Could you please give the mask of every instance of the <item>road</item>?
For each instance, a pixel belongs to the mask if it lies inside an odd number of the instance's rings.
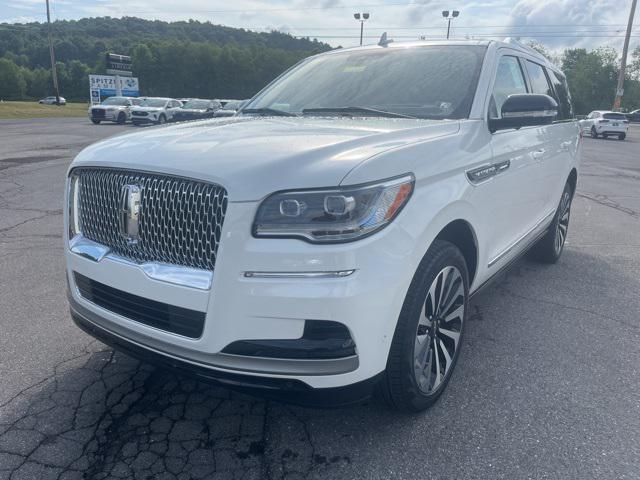
[[[304,409],[231,392],[141,364],[94,341],[72,325],[66,305],[61,236],[63,188],[66,168],[75,153],[95,140],[135,129],[129,126],[91,125],[86,119],[0,121],[0,458],[0,479],[289,479],[636,479],[640,478],[640,130],[635,126],[626,141],[585,139],[583,160],[567,246],[559,264],[546,267],[523,259],[495,286],[475,297],[458,366],[449,387],[435,407],[422,415],[396,415],[377,402],[336,410]]]

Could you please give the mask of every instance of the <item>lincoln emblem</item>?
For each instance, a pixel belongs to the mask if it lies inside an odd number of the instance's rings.
[[[141,195],[141,186],[131,184],[122,186],[121,198],[120,225],[120,232],[127,240],[131,244],[136,243],[139,239],[139,222]]]

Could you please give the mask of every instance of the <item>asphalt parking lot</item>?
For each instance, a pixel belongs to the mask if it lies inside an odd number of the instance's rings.
[[[85,119],[47,119],[0,122],[0,479],[36,479],[382,479],[640,479],[640,153],[640,126],[633,126],[626,141],[583,139],[583,161],[566,250],[557,266],[543,266],[523,259],[497,284],[474,298],[461,357],[449,388],[435,407],[423,414],[410,416],[393,413],[377,402],[336,410],[304,409],[231,392],[157,369],[115,353],[74,327],[67,310],[62,251],[62,198],[66,167],[81,147],[108,136],[135,130],[133,126],[92,125]]]

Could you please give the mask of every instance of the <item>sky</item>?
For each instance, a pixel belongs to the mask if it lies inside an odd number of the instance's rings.
[[[460,16],[452,21],[451,36],[459,38],[503,38],[509,36],[527,40],[534,39],[555,52],[568,47],[583,47],[589,49],[605,46],[621,49],[632,0],[347,0],[50,0],[53,19],[74,19],[108,15],[113,17],[130,16],[170,21],[193,19],[259,31],[279,30],[298,36],[308,36],[335,46],[353,46],[359,43],[359,23],[352,17],[355,12],[366,12],[371,15],[364,25],[364,43],[375,43],[383,31],[396,40],[412,40],[420,37],[441,38],[446,34],[446,22],[442,17],[442,10],[460,10]],[[46,20],[45,0],[0,0],[0,23],[20,23]],[[640,6],[636,13],[630,48],[640,45]]]

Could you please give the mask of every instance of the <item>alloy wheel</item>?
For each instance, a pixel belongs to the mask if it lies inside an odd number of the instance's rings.
[[[570,203],[571,197],[569,192],[565,191],[562,198],[560,206],[560,212],[558,218],[554,247],[557,254],[559,254],[562,249],[566,239],[570,216]]]
[[[417,328],[414,349],[414,374],[417,385],[424,394],[431,394],[436,391],[445,380],[451,370],[459,344],[464,319],[465,295],[463,279],[460,271],[456,267],[448,266],[441,270],[433,281],[428,291],[420,316]]]

